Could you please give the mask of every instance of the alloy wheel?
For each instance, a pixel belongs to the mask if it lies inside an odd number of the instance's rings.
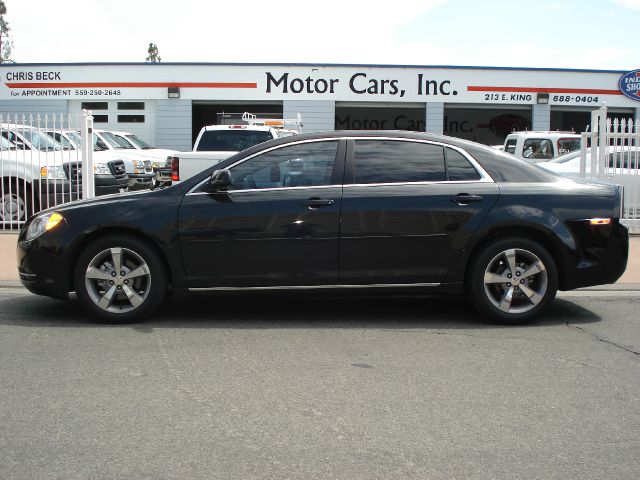
[[[548,281],[548,272],[543,262],[533,252],[523,249],[513,248],[498,253],[489,263],[485,270],[483,279],[485,292],[490,302],[503,313],[518,314],[528,312],[537,306],[544,298],[547,291]]]
[[[149,267],[142,257],[132,250],[120,247],[113,247],[101,251],[92,258],[87,267],[85,275],[85,285],[87,293],[96,306],[106,312],[113,313],[125,313],[134,310],[144,303],[148,296],[151,289],[151,275]]]

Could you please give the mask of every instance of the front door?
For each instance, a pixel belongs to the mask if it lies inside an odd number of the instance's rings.
[[[344,145],[338,140],[310,141],[275,148],[247,159],[229,168],[233,184],[227,192],[208,193],[206,184],[186,195],[180,207],[179,220],[180,245],[190,288],[336,285],[338,277],[338,237],[344,163]]]

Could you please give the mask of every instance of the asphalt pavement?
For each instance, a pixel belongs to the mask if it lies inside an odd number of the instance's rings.
[[[170,300],[150,322],[127,326],[100,324],[87,317],[75,301],[65,302],[30,295],[20,288],[0,288],[0,477],[4,479],[454,479],[634,479],[640,478],[640,297],[635,289],[563,293],[537,324],[518,327],[488,325],[480,319],[466,300],[454,297],[330,297],[231,295]]]

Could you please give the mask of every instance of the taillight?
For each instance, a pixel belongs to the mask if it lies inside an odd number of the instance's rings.
[[[174,181],[178,181],[180,180],[179,171],[179,158],[177,157],[173,157],[171,161],[171,180]]]

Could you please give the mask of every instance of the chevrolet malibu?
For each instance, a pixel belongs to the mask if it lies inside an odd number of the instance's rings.
[[[529,321],[551,304],[557,291],[615,282],[627,267],[628,231],[620,222],[621,193],[619,187],[566,179],[489,147],[449,137],[421,133],[341,131],[301,135],[273,140],[242,151],[180,184],[163,190],[113,196],[76,202],[47,210],[29,219],[20,232],[17,253],[21,281],[31,292],[66,299],[74,290],[80,303],[95,316],[111,321],[132,321],[148,315],[158,308],[168,292],[272,290],[374,290],[378,292],[466,292],[479,312],[491,320],[517,324]]]

